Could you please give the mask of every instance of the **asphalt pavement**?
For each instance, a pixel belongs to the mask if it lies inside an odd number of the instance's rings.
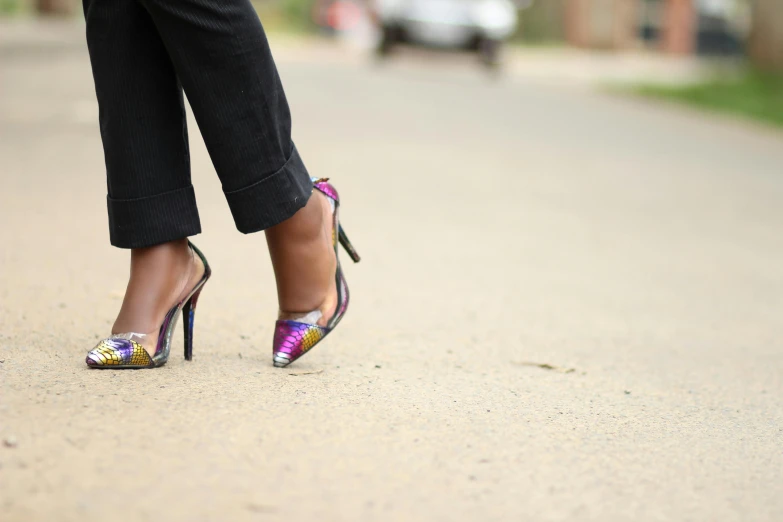
[[[199,302],[193,362],[182,361],[180,334],[168,366],[153,371],[88,371],[83,357],[110,329],[127,280],[127,253],[108,246],[103,160],[88,58],[77,28],[60,28],[71,45],[58,45],[54,32],[40,31],[0,50],[0,513],[2,521],[346,521],[670,520],[781,521],[783,511],[783,133],[764,126],[513,74],[492,79],[470,60],[440,62],[433,56],[396,59],[383,66],[284,39],[272,41],[293,111],[295,141],[313,175],[332,178],[343,198],[342,221],[364,261],[345,268],[353,299],[348,315],[328,340],[287,370],[272,367],[270,352],[277,298],[263,238],[236,232],[209,157],[191,120],[193,174],[204,232],[193,240],[209,258],[215,273]]]

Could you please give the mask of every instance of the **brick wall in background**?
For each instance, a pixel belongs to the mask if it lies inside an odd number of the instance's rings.
[[[783,72],[783,0],[754,0],[752,7],[752,26],[748,48],[748,52],[751,59],[756,65],[764,69]]]
[[[634,48],[641,44],[641,28],[644,9],[649,9],[643,0],[567,0],[565,12],[566,39],[570,44],[581,47],[616,49]],[[651,48],[672,54],[690,54],[695,51],[697,22],[695,0],[661,0],[657,7],[660,11],[659,26],[655,28],[659,36]]]
[[[698,19],[694,0],[667,0],[664,7],[664,24],[662,31],[661,50],[674,54],[690,54],[696,51],[696,36]]]
[[[568,0],[566,7],[566,16],[565,23],[567,40],[570,44],[581,47],[613,49],[627,48],[636,45],[638,38],[638,2],[631,0]]]

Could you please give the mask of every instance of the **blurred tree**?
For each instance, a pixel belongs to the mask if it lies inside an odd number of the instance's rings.
[[[761,69],[783,71],[783,0],[752,0],[752,27],[749,40],[748,50],[751,60]]]
[[[563,42],[565,38],[566,0],[539,0],[525,5],[526,9],[520,13],[519,36],[523,41],[542,43]]]
[[[0,0],[0,14],[14,14],[20,10],[21,6],[19,0]]]
[[[312,18],[312,11],[315,0],[281,0],[279,3],[284,15],[289,23],[294,27],[299,29],[312,28],[313,23]]]
[[[72,15],[75,11],[77,1],[73,0],[35,0],[35,7],[37,12],[41,14],[52,15]]]

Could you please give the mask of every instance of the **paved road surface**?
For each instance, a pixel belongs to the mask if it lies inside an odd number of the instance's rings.
[[[237,234],[203,145],[193,129],[194,178],[205,232],[196,239],[216,271],[199,305],[194,362],[175,357],[160,371],[88,372],[83,355],[109,329],[124,290],[127,254],[108,247],[101,150],[87,56],[80,45],[52,48],[29,44],[0,53],[0,378],[0,520],[15,521],[474,520],[772,520],[783,520],[783,134],[768,129],[666,107],[516,79],[490,81],[465,63],[431,67],[418,61],[381,68],[318,59],[318,53],[280,51],[281,71],[294,108],[296,141],[314,175],[333,177],[345,198],[343,220],[365,261],[346,270],[356,300],[337,333],[294,367],[280,371],[269,364],[276,295],[262,237]]]

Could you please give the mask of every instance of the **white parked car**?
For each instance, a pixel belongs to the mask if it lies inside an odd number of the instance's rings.
[[[404,43],[444,48],[459,48],[477,51],[485,64],[492,66],[497,64],[502,43],[517,30],[517,7],[509,0],[375,0],[375,7],[382,30],[382,35],[378,50],[381,55],[386,55],[398,44]]]

